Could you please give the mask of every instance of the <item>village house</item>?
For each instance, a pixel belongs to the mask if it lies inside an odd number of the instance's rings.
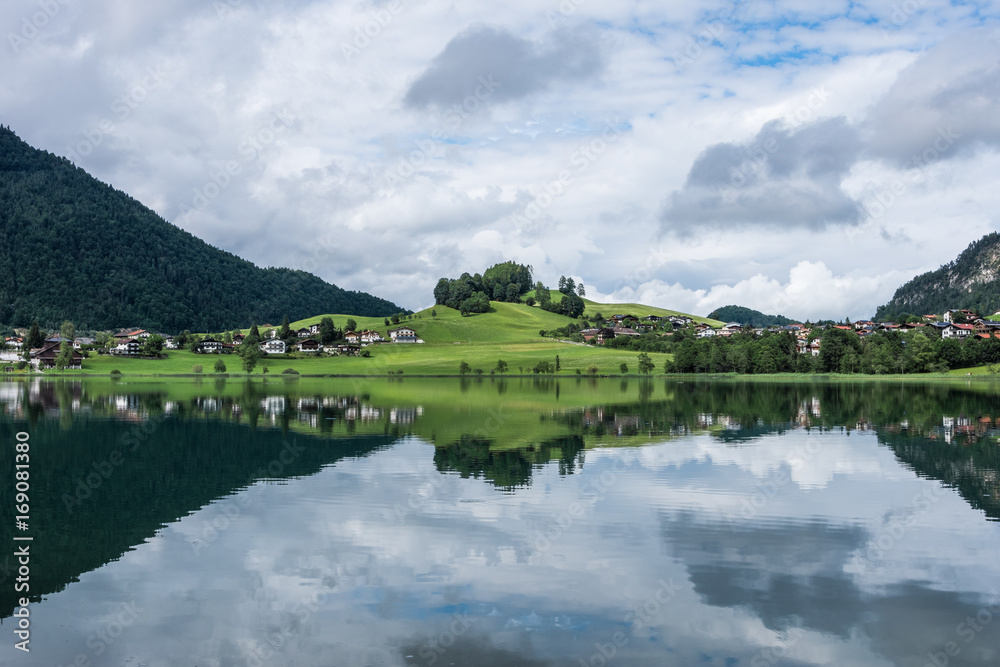
[[[310,333],[313,335],[318,335],[320,332],[320,325],[317,323],[309,326]]]
[[[224,345],[222,342],[210,337],[207,337],[201,341],[197,349],[197,352],[204,353],[218,354],[224,351]]]
[[[423,343],[424,341],[418,338],[416,331],[408,327],[399,327],[388,332],[393,343]]]
[[[142,339],[149,338],[152,334],[145,330],[138,329],[121,333],[115,334],[115,338],[119,340],[126,340],[132,338],[138,338]]]
[[[259,349],[266,354],[285,354],[288,348],[284,340],[274,338],[276,339],[271,339],[264,342],[259,345]]]
[[[596,336],[599,330],[600,329],[594,328],[586,329],[580,331],[581,336],[588,342]]]
[[[613,339],[616,335],[614,329],[605,327],[598,330],[595,336],[595,338],[598,344],[603,344],[605,341]]]
[[[311,354],[316,354],[324,350],[318,341],[311,339],[300,340],[296,345],[298,351]]]
[[[338,344],[330,350],[341,356],[357,356],[361,350],[358,346],[346,344]]]
[[[143,343],[137,339],[125,339],[117,342],[116,346],[111,351],[112,354],[123,356],[136,356],[141,355]]]
[[[359,334],[353,331],[348,331],[343,335],[344,340],[349,343],[354,344],[358,343],[360,338]]]
[[[54,368],[56,364],[56,358],[61,354],[61,342],[52,341],[46,343],[43,347],[31,352],[32,359],[36,361],[39,368]],[[83,355],[74,349],[71,354],[71,359],[66,368],[77,369],[82,368]]]
[[[6,337],[5,342],[7,347],[14,350],[21,350],[23,347],[23,339],[20,337]]]
[[[637,336],[641,335],[641,333],[631,328],[625,327],[615,326],[613,330],[615,336]]]
[[[378,332],[370,330],[364,330],[359,336],[361,343],[365,345],[384,341],[383,337]]]
[[[951,323],[941,329],[942,338],[964,338],[975,333],[975,329],[974,325],[968,324],[959,324]]]
[[[972,321],[978,318],[978,315],[973,311],[966,309],[955,309],[951,310],[947,310],[944,314],[943,321],[949,323],[953,322],[957,315],[961,314],[967,321]]]
[[[312,331],[308,328],[303,327],[296,331],[295,333],[298,338],[307,338],[312,335]]]
[[[246,337],[245,335],[240,332],[232,336],[233,343],[239,345],[237,344],[242,344]]]

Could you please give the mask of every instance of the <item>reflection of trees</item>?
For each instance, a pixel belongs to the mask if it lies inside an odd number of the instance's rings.
[[[558,468],[561,475],[573,474],[582,461],[584,442],[580,436],[571,436],[547,441],[540,444],[511,449],[496,449],[489,440],[463,436],[458,442],[436,449],[434,459],[437,469],[442,472],[455,471],[463,477],[483,478],[498,488],[510,491],[530,485],[533,466],[547,464],[554,459],[558,461]]]

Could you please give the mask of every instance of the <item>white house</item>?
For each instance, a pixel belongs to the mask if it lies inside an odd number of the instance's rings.
[[[376,331],[366,330],[361,333],[359,337],[362,344],[367,344],[384,341],[383,337]]]
[[[141,354],[142,344],[138,339],[128,339],[123,341],[119,341],[113,351],[114,354],[128,356],[135,356]]]
[[[223,342],[211,338],[204,338],[199,345],[199,351],[205,353],[210,353],[217,354],[223,352]]]
[[[260,350],[267,354],[285,354],[287,351],[287,346],[284,340],[278,339],[270,339],[260,345]]]
[[[947,326],[942,328],[942,338],[964,338],[973,334],[975,329],[974,325],[966,324],[956,324],[952,323]]]
[[[417,337],[416,331],[408,327],[399,327],[388,332],[393,343],[413,343],[422,342]]]

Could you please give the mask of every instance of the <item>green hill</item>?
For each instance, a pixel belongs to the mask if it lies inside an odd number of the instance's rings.
[[[1000,308],[1000,234],[993,232],[973,243],[954,260],[933,271],[917,276],[899,288],[889,302],[877,310],[875,318],[882,321],[898,319],[901,314],[917,315],[942,313],[950,309],[970,309],[982,314],[993,314]]]
[[[81,330],[135,326],[168,332],[229,329],[256,321],[280,322],[284,313],[295,319],[319,312],[350,312],[365,315],[387,315],[404,310],[393,303],[364,293],[344,290],[306,272],[279,268],[263,269],[228,252],[215,248],[168,222],[126,194],[98,181],[64,158],[31,147],[8,128],[0,127],[0,266],[0,325],[27,326],[36,317],[42,326],[52,328],[68,318]]]

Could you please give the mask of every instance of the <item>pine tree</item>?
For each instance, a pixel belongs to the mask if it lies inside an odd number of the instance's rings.
[[[287,314],[285,314],[278,332],[278,337],[283,340],[285,340],[289,337],[290,333],[290,325],[289,318]]]
[[[33,349],[42,347],[44,343],[44,337],[39,328],[37,319],[32,324],[25,342],[26,349]]]

